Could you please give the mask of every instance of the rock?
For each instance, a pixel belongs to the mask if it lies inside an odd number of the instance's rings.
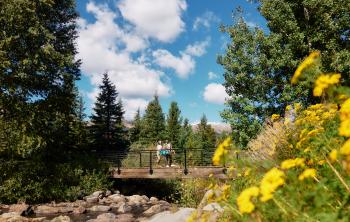
[[[142,198],[147,202],[151,200],[145,195],[142,195]]]
[[[95,196],[86,196],[85,198],[84,196],[84,201],[85,199],[87,203],[97,203],[99,199],[98,195],[97,197]]]
[[[20,216],[19,212],[7,212],[9,213],[4,213],[0,215],[0,218],[9,218],[17,216]]]
[[[3,213],[1,209],[0,210],[0,215]]]
[[[112,191],[108,190],[105,192],[105,196],[107,197],[111,195],[112,195]]]
[[[111,210],[111,207],[110,206],[100,205],[96,205],[88,209],[89,211],[98,212],[106,212]]]
[[[118,194],[114,194],[110,196],[106,199],[108,199],[115,203],[122,202],[126,202],[126,198],[123,196]]]
[[[130,196],[127,198],[129,203],[132,204],[138,205],[141,204],[148,202],[141,196],[139,195],[133,195],[131,196]]]
[[[50,221],[52,222],[71,222],[72,221],[69,216],[61,216],[63,215],[56,217],[55,218]]]
[[[83,200],[76,200],[75,203],[74,201],[72,206],[74,207],[78,207],[81,206],[86,208],[87,206],[88,208],[88,203]]]
[[[81,206],[79,206],[75,208],[74,207],[73,214],[84,214],[86,212],[86,208]]]
[[[144,216],[149,217],[154,215],[163,211],[169,210],[169,206],[157,204],[158,205],[155,205],[150,208],[144,212],[143,213]]]
[[[158,198],[154,197],[151,197],[150,200],[150,202],[154,203],[158,201]]]
[[[132,207],[126,203],[124,202],[122,202],[122,203],[119,207],[117,211],[119,213],[124,214],[131,211],[132,209]]]
[[[115,210],[117,210],[120,206],[124,204],[124,202],[120,202],[118,203],[113,203],[109,205],[112,209],[113,210],[117,209]]]
[[[120,191],[116,190],[114,190],[113,193],[116,194],[120,194]]]
[[[213,211],[222,212],[225,210],[217,203],[211,203],[209,204],[204,207],[203,208],[204,211]]]
[[[106,213],[102,214],[98,216],[97,215],[96,221],[103,222],[112,222],[116,221],[116,215],[112,213]]]
[[[39,217],[37,218],[33,218],[29,221],[34,222],[42,222],[47,221],[46,218],[47,217]]]
[[[56,207],[44,205],[38,205],[34,210],[35,214],[53,214],[64,213],[62,214],[71,213],[74,211],[74,208],[69,206],[63,207]]]
[[[100,198],[100,199],[104,197],[104,191],[95,191],[94,193],[89,196],[96,197]]]
[[[10,206],[9,208],[9,212],[15,212],[19,213],[19,215],[23,216],[27,216],[32,214],[34,213],[32,208],[33,207],[24,203],[20,203],[22,204],[15,204]]]
[[[120,222],[134,222],[135,220],[132,214],[119,214],[121,215],[117,215],[117,217],[115,221]]]
[[[58,207],[58,212],[61,213],[65,214],[68,213],[72,213],[74,210],[74,208],[72,207],[67,206],[69,207]]]
[[[191,208],[181,208],[180,210],[174,213],[172,213],[169,211],[165,211],[155,215],[150,219],[149,220],[148,222],[163,222],[167,221],[172,222],[182,222],[187,221],[187,220],[191,215],[194,210],[195,212],[195,209]]]

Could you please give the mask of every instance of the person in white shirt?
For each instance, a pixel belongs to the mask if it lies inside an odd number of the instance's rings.
[[[159,140],[157,143],[156,150],[157,148],[157,164],[161,163],[160,162],[161,156],[161,150],[163,149],[162,144],[161,140],[160,142]]]

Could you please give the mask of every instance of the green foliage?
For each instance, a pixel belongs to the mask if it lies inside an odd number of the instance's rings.
[[[138,109],[135,115],[133,122],[133,126],[130,131],[130,141],[131,143],[138,142],[140,139],[140,135],[142,127],[142,121],[140,113],[140,109]]]
[[[159,100],[157,95],[155,95],[153,99],[148,105],[145,112],[144,116],[142,120],[141,139],[143,143],[148,145],[151,144],[155,144],[157,140],[161,140],[165,138],[165,120]]]
[[[222,113],[222,117],[231,124],[235,141],[243,147],[258,133],[265,118],[274,114],[282,114],[286,105],[296,101],[306,105],[313,103],[318,100],[313,97],[309,85],[301,84],[295,87],[291,86],[290,79],[299,62],[313,50],[320,50],[322,54],[322,72],[332,72],[349,73],[350,64],[349,59],[350,55],[349,28],[350,19],[349,15],[350,3],[337,0],[325,0],[319,1],[309,0],[305,1],[271,0],[260,0],[260,11],[267,21],[269,29],[268,34],[259,28],[250,28],[238,15],[232,26],[223,27],[222,31],[227,33],[233,42],[227,46],[226,53],[218,57],[218,63],[225,68],[225,81],[224,85],[230,98],[227,104],[228,108]],[[349,83],[349,76],[344,74],[344,81]]]
[[[97,98],[94,109],[94,113],[91,117],[92,126],[91,127],[91,131],[93,139],[93,145],[100,149],[104,149],[116,146],[120,149],[125,148],[125,136],[123,130],[122,118],[124,113],[122,104],[120,99],[117,103],[118,94],[114,85],[110,81],[107,73],[104,73],[103,78],[102,84],[99,86],[100,92]]]
[[[180,116],[181,112],[176,102],[172,102],[170,106],[166,122],[167,122],[166,126],[167,138],[171,143],[173,148],[179,148],[179,141],[180,135],[181,123],[182,121]]]

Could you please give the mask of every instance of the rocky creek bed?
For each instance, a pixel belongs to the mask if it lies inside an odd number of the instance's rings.
[[[108,191],[97,191],[92,194],[74,202],[50,203],[33,205],[29,205],[24,203],[9,205],[0,204],[0,222],[90,222],[185,222],[196,209],[199,216],[204,212],[211,212],[208,221],[212,222],[216,221],[217,217],[222,213],[223,209],[219,204],[208,201],[208,197],[214,194],[214,190],[208,190],[197,209],[191,208],[180,208],[165,201],[152,197],[148,197],[144,195],[139,195],[125,196],[119,193],[119,191],[114,192]]]

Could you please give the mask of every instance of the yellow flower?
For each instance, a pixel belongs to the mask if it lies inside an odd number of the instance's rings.
[[[228,137],[220,144],[219,145],[215,151],[215,152],[212,159],[214,165],[219,165],[221,161],[225,156],[228,152],[227,148],[231,145],[232,141],[230,137]]]
[[[327,75],[322,75],[318,77],[315,83],[315,87],[313,93],[314,96],[321,96],[324,90],[328,88],[331,85],[339,83],[339,78],[340,80],[341,76],[340,74],[325,74]]]
[[[265,202],[273,198],[273,194],[279,186],[281,186],[285,183],[283,171],[280,170],[276,168],[273,168],[265,174],[261,182],[260,187],[260,192],[262,196],[261,196],[260,200],[263,202]]]
[[[273,122],[279,120],[280,119],[280,115],[278,114],[273,114],[271,117],[271,119]]]
[[[284,169],[288,169],[298,166],[304,166],[304,163],[305,159],[303,158],[297,158],[293,159],[288,159],[282,162],[281,164],[281,168]]]
[[[329,157],[331,161],[331,162],[335,162],[337,160],[337,156],[338,152],[336,149],[334,149],[329,153]]]
[[[311,131],[307,134],[308,137],[312,137],[318,134],[319,133],[324,131],[324,128],[317,128],[319,129],[315,129]]]
[[[292,109],[292,106],[291,105],[287,105],[285,109],[286,112]]]
[[[350,99],[348,99],[341,105],[341,109],[339,110],[340,114],[340,118],[342,122],[343,121],[350,119]]]
[[[245,213],[250,213],[255,209],[255,205],[251,202],[251,198],[253,197],[257,197],[259,194],[259,188],[257,187],[250,187],[241,192],[237,199],[237,203],[239,210],[242,214]]]
[[[319,160],[318,163],[318,165],[322,165],[327,161],[323,160]]]
[[[315,51],[311,53],[310,54],[305,60],[304,58],[304,60],[298,67],[294,74],[291,81],[293,85],[294,84],[298,81],[299,76],[301,75],[303,70],[307,68],[316,62],[316,59],[320,56],[320,52],[319,51]]]
[[[343,145],[340,149],[340,154],[347,155],[349,155],[350,153],[350,139],[348,139]]]
[[[316,177],[316,170],[312,168],[308,168],[310,169],[306,169],[299,175],[298,179],[302,181],[303,180],[310,177],[314,177],[312,178]]]
[[[342,121],[340,124],[340,126],[338,130],[339,131],[339,135],[342,136],[350,137],[350,119],[349,119]]]
[[[244,175],[245,176],[249,176],[251,171],[251,169],[249,168],[245,170]]]

